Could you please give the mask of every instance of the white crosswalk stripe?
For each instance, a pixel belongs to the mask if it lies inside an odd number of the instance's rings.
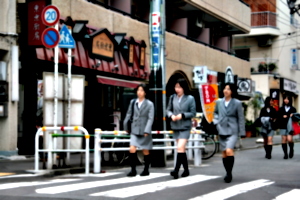
[[[282,194],[278,196],[277,196],[275,200],[299,200],[300,196],[300,189],[296,189],[292,190],[283,194]]]
[[[11,183],[1,184],[0,186],[0,190],[9,189],[17,188],[22,187],[38,186],[41,185],[54,184],[68,182],[81,180],[79,179],[55,179],[57,180],[53,180],[45,182],[41,181],[31,182],[21,182]]]
[[[105,186],[109,186],[118,184],[133,183],[144,181],[170,175],[166,173],[151,173],[150,176],[142,177],[138,176],[129,178],[130,177],[126,177],[114,179],[95,181],[72,184],[67,185],[50,187],[39,189],[36,190],[36,193],[45,194],[55,194],[64,193],[68,192],[81,190],[86,189],[101,187]]]
[[[195,198],[189,199],[192,200],[222,200],[227,199],[234,196],[262,187],[275,183],[268,180],[262,179],[259,180],[257,180],[249,182],[236,185],[229,187],[225,189],[212,192],[208,194],[203,195]]]
[[[180,187],[181,187],[213,179],[220,177],[218,176],[213,176],[199,175],[195,175],[182,179],[173,180],[162,182],[160,182],[142,185],[113,190],[97,193],[92,194],[89,196],[102,196],[120,198],[124,198],[145,194],[151,192],[155,192],[169,188]]]

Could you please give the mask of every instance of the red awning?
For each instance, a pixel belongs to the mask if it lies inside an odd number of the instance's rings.
[[[141,82],[133,81],[128,81],[120,79],[115,78],[111,78],[102,76],[97,76],[98,82],[103,84],[117,86],[131,88],[136,88],[140,83],[141,85]]]

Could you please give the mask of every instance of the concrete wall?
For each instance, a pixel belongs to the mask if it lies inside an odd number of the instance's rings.
[[[250,7],[249,7],[242,3],[238,0],[185,0],[185,1],[190,3],[202,10],[221,20],[226,22],[236,27],[237,27],[245,32],[249,32],[251,27],[250,28],[251,12]]]
[[[17,118],[18,110],[18,102],[11,102],[11,58],[11,46],[16,44],[16,38],[8,35],[4,36],[0,36],[0,61],[3,61],[7,63],[7,76],[9,88],[8,93],[9,91],[8,110],[8,117],[0,118],[0,155],[9,155],[16,154],[18,130],[17,131],[18,123],[17,125],[18,117]],[[0,0],[0,32],[4,34],[9,33],[16,33],[16,0]]]
[[[174,71],[179,70],[184,71],[192,83],[193,72],[193,67],[199,65],[206,65],[211,70],[225,72],[226,66],[231,66],[236,74],[241,77],[250,78],[250,66],[249,62],[237,58],[197,43],[191,41],[179,36],[170,33],[166,33],[166,65],[167,63],[166,75],[167,81]],[[59,7],[62,17],[70,16],[75,20],[89,20],[89,25],[100,28],[106,28],[112,32],[118,32],[127,33],[127,36],[132,36],[138,40],[145,40],[147,47],[146,53],[149,55],[150,51],[149,47],[148,24],[143,23],[118,13],[106,9],[100,6],[81,0],[52,0],[53,4]],[[236,4],[235,0],[234,0],[234,4],[244,9],[241,3]]]

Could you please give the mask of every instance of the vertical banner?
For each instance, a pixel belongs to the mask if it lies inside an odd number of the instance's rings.
[[[216,99],[217,101],[219,97],[218,92],[218,85],[216,84],[204,84],[199,86],[199,90],[201,102],[203,113],[206,118],[207,122],[210,123],[213,121],[214,113],[216,103]]]
[[[280,90],[278,89],[270,89],[270,95],[273,100],[273,107],[274,107],[276,111],[278,111],[280,106],[279,103],[279,98]]]
[[[47,27],[43,24],[42,19],[42,12],[44,8],[46,5],[46,1],[44,0],[38,0],[34,1],[28,2],[28,45],[39,45],[37,46],[43,45],[41,39],[42,34],[44,30]]]

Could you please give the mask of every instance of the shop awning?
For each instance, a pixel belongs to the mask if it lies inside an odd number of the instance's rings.
[[[101,76],[97,76],[98,82],[102,84],[117,86],[131,88],[135,88],[140,84],[142,83],[140,82],[134,81],[130,81],[114,78],[107,77]]]

